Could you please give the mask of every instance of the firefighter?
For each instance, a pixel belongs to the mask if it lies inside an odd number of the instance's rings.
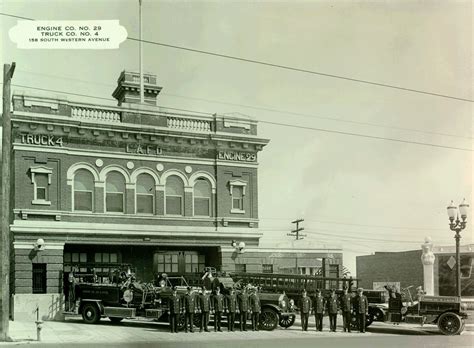
[[[214,319],[214,328],[215,332],[219,331],[220,332],[222,331],[221,328],[222,312],[224,311],[224,298],[222,294],[220,292],[220,287],[216,287],[215,292],[215,294],[213,298],[213,309],[215,318]]]
[[[308,328],[308,324],[309,316],[311,312],[312,308],[312,303],[311,299],[307,295],[306,289],[302,291],[302,296],[299,307],[300,307],[301,321],[302,330],[307,332]]]
[[[327,302],[327,307],[329,318],[330,326],[330,330],[333,332],[337,331],[336,330],[337,321],[338,305],[338,300],[334,289],[332,289],[331,292],[330,296]]]
[[[241,293],[238,297],[238,301],[240,316],[240,331],[247,331],[246,325],[247,323],[247,315],[249,311],[249,298],[246,287],[244,287]]]
[[[190,332],[193,333],[194,331],[194,314],[196,309],[195,296],[192,292],[192,288],[188,286],[187,288],[187,292],[184,297],[185,315],[185,332],[188,332],[188,325],[189,323]]]
[[[252,315],[252,330],[255,331],[259,331],[259,318],[261,310],[261,306],[260,301],[258,294],[258,288],[254,288],[251,293],[250,297],[249,298],[249,304]]]
[[[365,333],[366,323],[366,315],[368,315],[368,302],[367,297],[363,294],[363,290],[362,288],[358,288],[357,293],[357,295],[354,300],[355,308],[355,313],[356,313],[359,330],[361,333]]]
[[[174,286],[172,295],[169,300],[169,304],[170,314],[169,312],[170,320],[170,327],[171,333],[177,333],[178,331],[178,324],[179,318],[182,308],[181,304],[181,300],[178,294],[177,293],[177,288],[175,287]]]
[[[316,325],[316,331],[322,331],[323,327],[323,317],[326,305],[326,302],[321,293],[320,290],[316,290],[316,296],[314,302],[314,310]]]
[[[228,327],[228,331],[234,331],[235,318],[236,312],[238,309],[237,301],[237,297],[235,293],[235,290],[232,288],[229,295],[227,296],[226,301],[227,317]]]
[[[351,332],[351,322],[352,302],[352,298],[350,294],[348,294],[348,290],[349,289],[345,288],[343,289],[344,293],[341,299],[341,305],[340,305],[342,313],[343,321],[343,328],[344,332]]]
[[[210,296],[206,293],[206,289],[205,286],[200,287],[202,291],[199,297],[198,306],[201,316],[201,323],[200,332],[205,331],[205,332],[209,332],[208,328],[209,320],[209,314],[211,306],[211,301]]]

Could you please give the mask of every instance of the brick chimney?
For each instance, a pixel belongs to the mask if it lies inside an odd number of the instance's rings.
[[[139,73],[127,71],[123,70],[121,73],[117,81],[117,86],[112,95],[114,98],[118,100],[118,106],[120,106],[124,103],[140,104],[140,77]],[[144,81],[144,100],[145,104],[156,106],[157,97],[162,88],[157,85],[156,75],[144,73],[143,75]]]

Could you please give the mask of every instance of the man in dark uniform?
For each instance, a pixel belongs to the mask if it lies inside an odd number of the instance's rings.
[[[178,296],[176,287],[173,288],[173,293],[169,300],[169,306],[170,314],[169,312],[170,320],[170,327],[171,333],[177,333],[178,331],[178,326],[179,316],[181,312],[181,298]]]
[[[224,298],[222,294],[220,293],[220,289],[218,286],[215,290],[215,294],[213,298],[213,303],[214,317],[215,315],[214,322],[214,328],[216,332],[219,331],[221,332],[221,325],[222,313],[224,310]]]
[[[337,321],[338,303],[338,299],[336,295],[334,288],[332,291],[331,289],[331,294],[327,302],[328,312],[330,324],[330,329],[333,333],[334,332],[336,331]]]
[[[302,293],[302,299],[301,297],[299,308],[300,306],[301,322],[302,330],[307,332],[308,328],[308,324],[309,316],[311,312],[312,308],[312,303],[311,299],[307,296],[307,294],[306,290],[303,290]]]
[[[314,309],[316,325],[316,331],[322,331],[323,325],[323,317],[326,305],[325,299],[323,298],[321,293],[320,290],[316,290],[316,296],[314,302]]]
[[[241,293],[238,297],[238,301],[240,316],[240,330],[243,331],[247,331],[246,325],[247,323],[247,314],[249,310],[249,298],[246,287],[244,287]]]
[[[357,291],[357,295],[354,300],[355,308],[359,330],[361,333],[365,333],[366,323],[366,316],[368,313],[368,302],[367,297],[363,294],[363,290],[364,289],[360,288]]]
[[[204,331],[209,332],[208,328],[209,320],[209,314],[211,306],[211,301],[210,296],[206,293],[206,289],[204,285],[201,288],[201,294],[199,295],[198,306],[201,316],[201,323],[200,332]]]
[[[342,311],[343,321],[343,326],[344,332],[351,332],[351,323],[352,301],[352,296],[348,293],[348,289],[344,287],[344,293],[342,297],[341,298],[341,304],[340,306]]]
[[[255,288],[252,292],[249,298],[249,303],[250,309],[252,313],[252,330],[255,331],[259,331],[259,318],[261,310],[261,306],[257,288]]]
[[[237,297],[235,293],[235,290],[232,288],[229,295],[227,296],[226,301],[227,315],[228,327],[228,331],[234,331],[235,317],[236,312],[238,309],[237,301]]]
[[[187,292],[184,297],[185,313],[185,332],[188,332],[188,325],[189,323],[190,332],[194,333],[194,315],[196,308],[195,297],[191,290],[193,289],[191,287],[187,287]]]

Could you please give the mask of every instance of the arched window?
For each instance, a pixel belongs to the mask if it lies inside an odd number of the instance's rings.
[[[183,181],[178,176],[172,175],[167,178],[165,187],[166,203],[166,214],[171,215],[183,215],[184,188]]]
[[[136,209],[137,213],[150,214],[154,214],[155,190],[155,184],[154,180],[152,176],[148,174],[141,174],[137,177],[136,192]]]
[[[196,180],[194,187],[194,216],[211,216],[211,185],[208,179],[200,178]]]
[[[84,169],[81,169],[75,172],[74,179],[74,183],[73,187],[74,193],[73,195],[74,199],[73,208],[77,211],[93,211],[94,191],[94,180],[93,175],[89,171]]]
[[[111,171],[113,172],[108,173],[106,179],[106,212],[124,212],[125,188],[125,180],[121,173]]]

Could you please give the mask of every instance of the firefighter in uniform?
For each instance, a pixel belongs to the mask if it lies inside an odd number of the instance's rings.
[[[222,313],[224,310],[224,298],[222,294],[220,293],[220,289],[218,286],[215,291],[217,291],[216,292],[213,298],[213,309],[215,318],[214,321],[214,328],[216,332],[218,331],[222,331],[221,329],[221,325]]]
[[[249,298],[249,304],[252,315],[252,330],[255,331],[259,331],[259,318],[261,310],[261,306],[257,288],[254,288]]]
[[[323,317],[326,305],[325,299],[323,298],[321,293],[320,290],[316,290],[316,297],[314,301],[314,309],[316,325],[316,331],[322,331],[323,325]]]
[[[330,325],[330,329],[333,333],[334,332],[336,331],[337,321],[338,303],[338,299],[336,295],[334,288],[332,291],[331,289],[331,294],[327,302],[328,312]]]
[[[352,297],[348,292],[347,288],[344,288],[344,293],[342,297],[341,298],[341,305],[340,305],[342,313],[343,319],[343,328],[344,332],[351,332],[351,323],[352,301]]]
[[[170,320],[170,327],[171,333],[177,333],[178,331],[178,326],[179,316],[181,312],[181,299],[177,293],[177,289],[174,286],[172,295],[169,300],[169,306],[170,314],[169,312]]]
[[[311,312],[312,308],[312,303],[311,299],[307,295],[306,289],[302,291],[302,296],[299,307],[300,307],[301,321],[302,330],[307,332],[308,328],[308,324],[309,316]]]
[[[209,332],[208,328],[209,320],[209,314],[211,306],[211,301],[210,296],[206,293],[206,289],[204,285],[201,288],[202,291],[200,295],[199,294],[198,307],[200,312],[201,318],[201,323],[200,332],[204,331]]]
[[[188,323],[189,325],[190,332],[194,333],[194,314],[196,309],[195,296],[192,292],[192,288],[191,287],[187,287],[187,292],[185,296],[184,295],[185,315],[185,332],[188,332]]]
[[[366,316],[368,313],[368,302],[367,297],[363,294],[363,290],[364,289],[360,288],[357,291],[358,293],[354,300],[355,306],[355,311],[356,313],[359,330],[361,333],[365,333],[366,323]]]
[[[246,325],[247,323],[247,314],[249,310],[249,298],[246,287],[244,287],[241,293],[238,297],[238,301],[240,316],[240,330],[243,331],[247,331]]]
[[[237,309],[238,311],[237,297],[234,289],[231,289],[230,293],[227,297],[226,299],[227,317],[228,327],[228,331],[234,331],[235,317]]]

